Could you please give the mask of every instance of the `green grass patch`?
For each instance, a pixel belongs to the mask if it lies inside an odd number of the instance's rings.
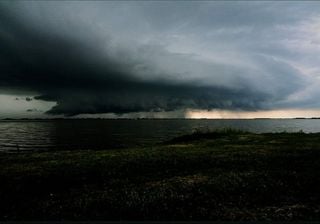
[[[320,134],[290,133],[276,133],[256,134],[235,130],[223,130],[214,132],[197,132],[168,141],[163,144],[142,148],[133,148],[117,150],[36,152],[15,154],[0,154],[0,220],[151,220],[155,221],[168,220],[180,221],[189,220],[295,220],[320,220]]]

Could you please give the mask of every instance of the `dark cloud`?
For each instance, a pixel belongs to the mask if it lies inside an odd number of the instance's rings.
[[[48,113],[55,114],[60,114],[75,115],[81,113],[106,113],[110,112],[119,113],[150,111],[156,112],[161,111],[170,111],[179,109],[190,108],[209,109],[216,108],[237,109],[241,108],[250,110],[262,107],[261,102],[267,99],[267,96],[258,95],[250,90],[237,91],[210,87],[202,87],[182,86],[148,83],[120,83],[124,85],[116,89],[109,87],[108,90],[80,89],[82,90],[70,89],[68,91],[61,91],[62,95],[54,94],[43,95],[36,98],[46,100],[58,100],[58,105],[52,108]]]
[[[26,112],[38,112],[38,110],[34,108],[32,109],[27,109]]]
[[[6,13],[3,8],[1,12],[0,45],[1,73],[0,77],[1,87],[8,87],[32,90],[41,94],[34,99],[39,99],[58,102],[48,113],[74,115],[84,113],[105,113],[109,112],[120,113],[147,111],[168,111],[186,108],[203,108],[207,109],[214,108],[236,108],[255,109],[260,107],[262,102],[267,99],[267,96],[245,88],[238,90],[234,90],[216,86],[194,86],[190,84],[172,84],[161,81],[145,81],[134,78],[129,72],[136,64],[127,64],[120,59],[116,61],[107,58],[99,59],[100,46],[88,46],[80,41],[56,35],[50,35],[33,30],[13,15]],[[28,96],[27,101],[32,100]]]
[[[20,4],[11,4],[6,2],[6,4],[0,4],[0,91],[10,91],[14,93],[24,91],[38,93],[34,99],[58,102],[47,114],[63,114],[68,115],[104,113],[120,113],[154,111],[170,111],[188,108],[203,109],[237,109],[252,110],[268,108],[276,101],[281,100],[303,85],[295,70],[288,64],[270,60],[265,56],[256,57],[256,63],[265,65],[264,71],[256,69],[246,71],[246,68],[224,66],[213,64],[200,64],[190,56],[177,55],[147,44],[144,48],[138,47],[131,51],[121,51],[105,36],[95,35],[94,28],[90,28],[68,25],[68,31],[60,32],[49,28],[45,29],[45,22],[34,23],[24,20],[15,6]],[[286,83],[280,83],[269,75],[275,72],[279,73]],[[194,74],[187,80],[185,76],[191,73],[197,72],[191,68],[199,66],[199,75]],[[237,18],[235,14],[230,18],[228,24],[236,23]],[[153,18],[155,23],[161,15],[157,14],[152,17],[149,11],[147,15]],[[249,22],[253,20],[257,13],[250,13]],[[266,80],[272,85],[256,84]],[[158,22],[161,29],[165,29],[166,24]],[[263,23],[266,23],[268,13],[264,14]],[[192,14],[192,10],[187,10],[184,16]],[[197,18],[195,22],[208,25]],[[232,14],[232,9],[228,10],[223,13]],[[254,75],[261,78],[251,80]],[[169,18],[176,18],[172,13]],[[219,7],[214,9],[219,13]],[[184,73],[184,67],[189,69]],[[224,83],[233,83],[229,85]]]

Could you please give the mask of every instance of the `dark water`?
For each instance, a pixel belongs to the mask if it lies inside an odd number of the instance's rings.
[[[163,141],[182,134],[190,133],[196,129],[203,128],[216,129],[229,127],[256,132],[282,132],[280,131],[295,132],[301,130],[308,132],[320,132],[320,120],[312,119],[258,119],[256,120],[78,120],[34,121],[0,121],[0,151],[16,151],[18,147],[21,150],[48,150],[52,149],[57,150],[96,149],[120,148],[138,145],[145,145]]]

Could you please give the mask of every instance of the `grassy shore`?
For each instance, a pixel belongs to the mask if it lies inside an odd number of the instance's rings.
[[[199,133],[180,137],[152,147],[102,151],[72,151],[38,152],[14,154],[0,154],[0,220],[177,220],[320,220],[320,134],[289,133],[257,134],[231,130],[215,132]]]

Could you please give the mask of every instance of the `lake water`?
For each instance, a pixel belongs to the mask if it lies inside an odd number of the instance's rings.
[[[190,133],[196,129],[212,129],[231,128],[242,129],[258,133],[265,132],[282,132],[280,131],[294,132],[302,130],[305,132],[320,132],[320,120],[316,119],[267,119],[245,120],[182,120],[179,119],[175,120],[56,120],[34,121],[0,121],[0,151],[16,151],[18,147],[21,150],[66,150],[89,149],[99,149],[122,148],[130,146],[151,144],[163,141],[184,134]]]

